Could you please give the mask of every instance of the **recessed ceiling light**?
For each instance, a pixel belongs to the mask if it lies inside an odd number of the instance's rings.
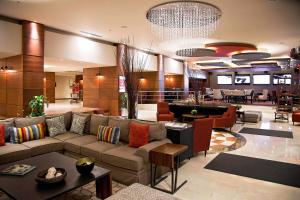
[[[120,27],[125,29],[126,28],[128,28],[128,26],[124,25],[122,26]]]
[[[84,31],[80,31],[81,33],[86,35],[89,36],[95,37],[102,38],[102,36],[97,34]]]

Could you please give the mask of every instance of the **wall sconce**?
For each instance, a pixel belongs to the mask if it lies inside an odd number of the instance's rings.
[[[0,70],[2,72],[14,72],[15,70],[14,71],[12,67],[4,66],[5,67],[1,67]]]
[[[140,81],[144,81],[145,79],[142,75],[140,78]]]
[[[104,76],[99,72],[95,75],[99,78],[102,78]]]

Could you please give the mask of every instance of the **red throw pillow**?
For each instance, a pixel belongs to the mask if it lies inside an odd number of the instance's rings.
[[[0,125],[0,146],[4,146],[5,144],[5,126],[4,125]]]
[[[129,141],[129,146],[131,147],[135,147],[137,148],[144,145],[148,143],[149,131],[149,125],[140,124],[132,122],[130,124]]]

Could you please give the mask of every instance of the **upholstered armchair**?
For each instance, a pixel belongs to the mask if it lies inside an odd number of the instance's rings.
[[[214,120],[213,124],[213,128],[230,128],[230,132],[232,128],[236,121],[236,107],[234,106],[229,106],[228,109],[223,115],[219,116],[210,116],[208,117]]]
[[[208,118],[204,119],[198,119],[193,122],[194,133],[193,146],[193,152],[196,153],[200,152],[201,151],[205,151],[205,157],[206,155],[207,150],[209,150],[211,138],[212,131],[213,125],[213,121],[215,120]]]
[[[294,122],[300,122],[300,110],[295,110],[297,111],[293,111],[292,116],[292,120],[294,126]]]
[[[268,90],[266,89],[264,89],[262,93],[263,94],[258,96],[258,100],[263,101],[267,101],[268,99]]]
[[[167,102],[158,102],[157,105],[157,121],[173,121],[174,119],[174,113],[170,112],[169,110],[169,106]]]
[[[222,100],[223,98],[222,94],[220,89],[213,89],[213,100]]]

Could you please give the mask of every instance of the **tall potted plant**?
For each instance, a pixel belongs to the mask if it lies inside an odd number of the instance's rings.
[[[32,100],[29,102],[29,106],[31,110],[31,112],[29,116],[32,117],[43,116],[45,115],[44,110],[44,104],[46,103],[48,107],[48,101],[46,97],[42,95],[39,96],[34,96]]]
[[[128,111],[128,117],[129,119],[133,119],[137,118],[137,114],[136,110],[137,106],[137,102],[138,94],[140,86],[140,79],[146,65],[148,57],[148,54],[143,53],[138,50],[134,48],[129,46],[130,42],[129,40],[124,41],[121,43],[124,44],[119,50],[121,52],[118,52],[121,58],[121,71],[123,75],[125,78],[125,87],[127,95]]]

